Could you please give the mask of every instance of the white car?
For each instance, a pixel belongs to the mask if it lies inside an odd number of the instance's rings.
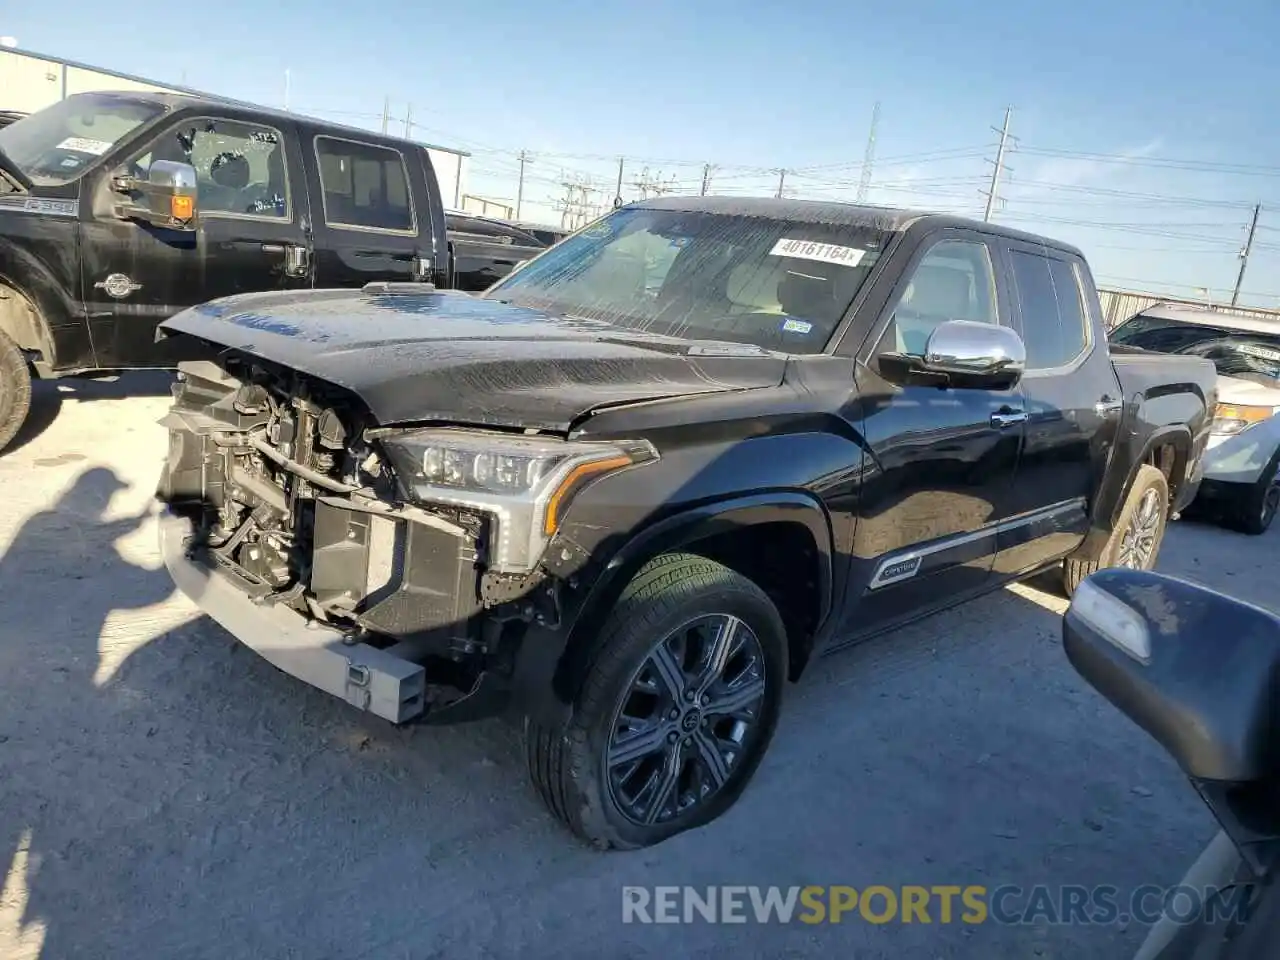
[[[1217,517],[1230,526],[1250,534],[1261,534],[1269,528],[1280,505],[1280,478],[1276,477],[1280,460],[1280,322],[1230,312],[1178,306],[1153,306],[1117,326],[1110,335],[1111,342],[1164,353],[1200,356],[1212,360],[1218,371],[1219,396],[1208,447],[1203,459],[1203,478],[1194,506]]]

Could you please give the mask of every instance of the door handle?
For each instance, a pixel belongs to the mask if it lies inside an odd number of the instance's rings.
[[[1002,429],[1006,427],[1025,422],[1027,418],[1026,411],[1005,410],[991,413],[990,422],[992,426]]]
[[[1122,401],[1113,399],[1108,396],[1104,396],[1100,401],[1095,404],[1095,410],[1098,415],[1102,417],[1107,417],[1114,413],[1118,412],[1122,409],[1123,405]]]
[[[264,253],[274,255],[283,255],[284,261],[284,272],[287,276],[296,277],[305,277],[309,273],[310,259],[310,252],[307,246],[281,243],[265,242],[261,244],[261,249]]]

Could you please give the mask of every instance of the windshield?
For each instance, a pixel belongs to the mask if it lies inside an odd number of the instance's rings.
[[[99,157],[106,153],[138,127],[164,112],[165,108],[160,104],[112,94],[90,94],[72,96],[0,129],[0,150],[34,183],[49,185],[65,183],[77,178]]]
[[[892,234],[862,225],[805,223],[768,218],[661,209],[631,208],[618,210],[547,251],[490,289],[484,296],[556,313],[599,320],[617,327],[684,338],[739,342],[794,353],[821,352]]]
[[[1253,381],[1269,386],[1280,386],[1280,329],[1274,334],[1234,330],[1214,326],[1181,322],[1152,317],[1136,316],[1118,327],[1111,335],[1111,341],[1163,353],[1199,356],[1213,361],[1219,375]]]

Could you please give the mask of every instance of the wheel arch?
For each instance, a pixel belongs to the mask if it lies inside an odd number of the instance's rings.
[[[556,665],[552,685],[557,701],[571,703],[590,665],[599,629],[628,583],[644,565],[657,556],[677,550],[709,557],[757,583],[777,606],[787,628],[790,679],[797,678],[812,652],[814,638],[829,616],[833,605],[833,536],[829,517],[819,498],[802,491],[772,491],[723,499],[692,507],[648,525],[627,541],[609,560],[573,620],[565,646]],[[758,549],[764,540],[773,546],[773,537],[785,541],[779,553],[786,559],[797,546],[804,551],[806,563],[775,563],[777,555]]]
[[[55,282],[39,261],[0,238],[0,330],[7,334],[24,352],[37,354],[41,361],[36,370],[52,368],[56,364],[55,347],[51,329],[51,321],[59,308],[44,291],[52,288]]]

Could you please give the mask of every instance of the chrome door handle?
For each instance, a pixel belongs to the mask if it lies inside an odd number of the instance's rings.
[[[990,422],[993,427],[1002,428],[1025,422],[1027,418],[1027,414],[1023,411],[1004,411],[992,413],[990,417]]]
[[[1119,412],[1123,406],[1123,402],[1118,400],[1113,400],[1109,398],[1104,398],[1095,404],[1095,410],[1098,415],[1102,417],[1107,417],[1114,413]]]

